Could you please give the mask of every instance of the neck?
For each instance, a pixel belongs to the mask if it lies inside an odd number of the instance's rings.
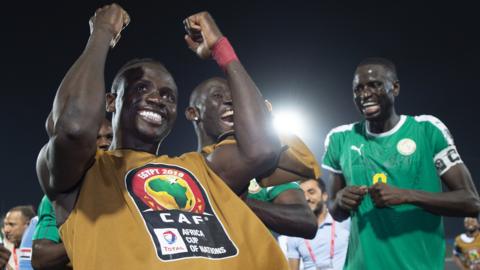
[[[212,136],[207,135],[207,133],[202,129],[198,128],[198,126],[195,128],[197,136],[197,141],[198,143],[197,148],[197,152],[201,152],[204,147],[207,146],[211,145],[216,143],[216,138],[215,138]]]
[[[136,137],[131,137],[122,136],[119,132],[115,132],[110,148],[111,150],[122,149],[128,149],[145,152],[157,155],[162,141],[148,143]]]
[[[396,124],[400,121],[400,116],[396,114],[396,113],[392,108],[392,111],[385,117],[378,119],[371,120],[367,120],[369,125],[369,131],[373,133],[381,133],[386,132],[394,128]]]
[[[327,216],[327,214],[328,212],[326,207],[324,206],[322,209],[322,210],[318,216],[317,217],[317,222],[319,225],[324,222]]]

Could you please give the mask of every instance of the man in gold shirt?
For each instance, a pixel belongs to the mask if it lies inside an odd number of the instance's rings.
[[[319,177],[320,170],[314,156],[298,137],[293,135],[281,136],[281,141],[285,146],[280,159],[287,162],[280,162],[273,173],[269,174],[268,178],[276,182],[274,186],[264,186],[265,175],[259,174],[250,184],[244,201],[268,228],[279,234],[306,238],[310,239],[314,237],[317,229],[316,219],[309,207],[299,186],[295,181],[312,177]],[[213,77],[202,82],[195,88],[190,96],[190,104],[186,111],[186,117],[193,123],[197,137],[198,146],[197,151],[208,154],[220,147],[225,147],[236,143],[234,132],[235,128],[234,123],[235,113],[232,102],[232,93],[226,80],[219,77]],[[294,150],[297,154],[294,159],[291,154]],[[272,107],[267,101],[268,107]]]
[[[188,34],[185,38],[189,47],[202,58],[213,57],[225,73],[232,90],[232,102],[237,115],[234,122],[242,130],[237,133],[237,144],[216,150],[205,157],[195,151],[178,157],[168,157],[158,153],[160,144],[170,131],[177,116],[177,87],[170,73],[161,63],[150,59],[141,59],[129,62],[122,67],[114,78],[111,92],[106,95],[103,76],[105,63],[109,48],[117,42],[121,31],[130,20],[127,14],[119,5],[112,4],[99,9],[91,20],[92,31],[85,50],[69,70],[58,89],[53,107],[54,132],[46,146],[40,152],[38,162],[40,183],[50,198],[58,198],[59,193],[64,197],[56,204],[67,213],[60,221],[64,221],[60,229],[64,244],[74,269],[289,269],[286,261],[269,232],[236,195],[244,191],[253,177],[274,167],[281,150],[279,139],[269,127],[268,112],[264,105],[262,96],[236,56],[229,42],[222,34],[209,14],[204,12],[187,17],[185,23]],[[105,100],[108,111],[113,113],[112,121],[114,136],[110,151],[96,150],[96,136],[103,117]]]
[[[455,238],[453,252],[453,257],[454,261],[459,269],[471,270],[470,269],[476,270],[480,270],[480,241],[479,224],[477,218],[468,217],[464,219],[464,224],[466,232],[459,235]]]

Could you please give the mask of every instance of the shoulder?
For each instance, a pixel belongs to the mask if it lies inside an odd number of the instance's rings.
[[[430,131],[431,132],[440,132],[443,136],[447,140],[448,144],[453,144],[453,139],[447,127],[441,120],[436,117],[432,115],[421,115],[417,116],[413,116],[412,119],[419,125],[423,126],[426,132]]]
[[[361,124],[361,122],[354,122],[356,123],[347,124],[338,126],[332,129],[327,133],[325,141],[325,148],[327,148],[331,141],[336,139],[339,138],[343,137],[349,133],[357,129]]]

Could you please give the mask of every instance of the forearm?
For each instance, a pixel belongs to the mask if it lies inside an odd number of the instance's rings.
[[[63,244],[61,243],[54,243],[48,240],[35,240],[33,247],[32,258],[32,264],[33,268],[37,270],[46,269],[60,269],[64,267],[70,262]],[[44,242],[48,241],[49,243]]]
[[[98,29],[92,33],[84,50],[81,55],[69,70],[63,80],[58,90],[54,101],[52,113],[54,125],[54,134],[59,135],[68,135],[71,139],[79,135],[89,134],[93,141],[96,139],[97,131],[104,117],[105,105],[104,67],[112,34],[106,30]]]
[[[252,210],[268,228],[280,234],[284,235],[293,236],[311,239],[315,236],[317,227],[316,220],[311,210],[299,204],[277,204],[256,200],[255,199],[247,198],[246,203]]]
[[[415,190],[403,190],[406,202],[420,207],[434,214],[448,216],[456,216],[461,217],[466,216],[477,217],[480,210],[480,202],[478,196],[474,193],[464,189],[459,190],[434,193]]]
[[[281,149],[281,145],[278,136],[275,134],[271,124],[271,117],[265,105],[264,99],[254,83],[240,62],[234,61],[227,65],[225,70],[229,85],[231,89],[233,102],[236,137],[239,147],[243,154],[249,159],[254,160],[259,157],[274,157],[278,157]],[[256,172],[269,170],[272,165],[271,162],[262,167]]]

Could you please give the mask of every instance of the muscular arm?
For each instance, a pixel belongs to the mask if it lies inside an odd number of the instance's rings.
[[[428,192],[417,190],[405,189],[401,189],[382,183],[377,183],[369,188],[370,196],[377,207],[384,207],[388,206],[408,203],[413,204],[437,215],[454,216],[465,217],[463,216],[477,217],[480,211],[480,201],[476,190],[468,170],[464,164],[460,163],[453,166],[440,177],[449,190],[445,192]]]
[[[237,60],[228,65],[226,71],[229,84],[232,91],[232,97],[237,144],[227,147],[217,148],[208,158],[212,168],[237,194],[242,192],[248,184],[250,180],[275,166],[281,147],[278,137],[274,134],[273,129],[270,124],[270,117],[267,111],[262,98],[255,85],[243,67]]]
[[[230,187],[236,194],[241,194],[248,185],[250,180],[275,166],[281,150],[281,144],[272,127],[268,110],[261,95],[256,86],[241,63],[237,60],[233,60],[224,67],[225,74],[232,94],[232,98],[237,145],[229,147],[222,147],[210,154],[207,158],[209,165]],[[205,58],[210,56],[210,52],[218,41],[222,38],[222,34],[209,13],[203,12],[191,16],[186,20],[189,30],[201,34],[200,40],[193,35],[186,36],[188,46],[201,57]]]
[[[466,216],[477,217],[480,211],[480,201],[475,187],[470,174],[466,166],[463,163],[457,164],[451,168],[440,177],[449,190],[450,191],[438,193],[425,192],[416,190],[405,190],[405,202],[416,205],[428,211],[438,215],[453,216]]]
[[[267,227],[280,234],[285,235],[311,239],[315,236],[317,228],[316,218],[308,206],[302,191],[300,190],[290,189],[279,194],[272,203],[257,200],[249,198],[245,199],[247,204]]]
[[[113,35],[108,31],[99,29],[93,31],[84,51],[67,73],[58,90],[53,105],[52,116],[54,127],[53,133],[48,143],[45,156],[50,174],[49,179],[44,179],[39,175],[42,182],[55,193],[66,191],[77,185],[85,172],[91,164],[96,150],[96,135],[103,119],[104,115],[105,94],[103,72],[110,41]]]
[[[45,239],[33,240],[32,253],[32,264],[33,268],[37,270],[50,269],[64,269],[69,262],[69,258],[68,257],[65,249],[63,243],[56,243],[50,240]]]

